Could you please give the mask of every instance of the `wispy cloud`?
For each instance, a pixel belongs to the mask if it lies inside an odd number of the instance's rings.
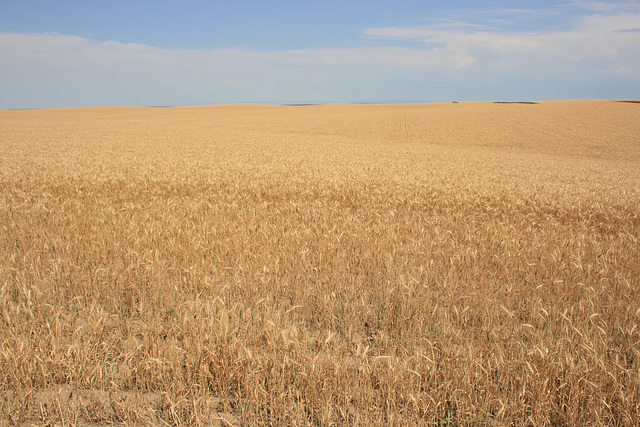
[[[13,65],[41,65],[66,68],[76,67],[110,69],[122,67],[151,66],[178,66],[186,68],[196,68],[218,66],[241,66],[246,65],[277,66],[334,65],[401,67],[450,67],[457,68],[469,65],[469,57],[452,50],[443,50],[433,51],[417,48],[393,47],[364,47],[286,50],[265,52],[256,51],[244,48],[234,48],[210,50],[162,49],[147,45],[109,41],[99,42],[86,38],[52,33],[32,34],[0,33],[0,64]]]
[[[0,33],[0,51],[2,55],[0,61],[2,65],[25,65],[44,66],[58,68],[70,68],[74,67],[106,69],[145,63],[163,62],[163,56],[161,51],[150,46],[131,43],[125,44],[112,41],[100,42],[85,38],[71,35],[63,35],[55,33],[28,34],[10,33]]]
[[[410,41],[423,43],[427,49],[435,45],[464,54],[473,59],[478,67],[490,67],[499,66],[514,74],[522,73],[529,74],[534,69],[550,77],[571,78],[577,75],[609,73],[613,74],[640,75],[640,59],[637,48],[640,44],[640,35],[637,31],[640,26],[640,13],[627,12],[614,14],[593,14],[583,17],[573,26],[564,30],[532,31],[506,31],[499,27],[456,21],[434,21],[421,26],[401,27],[384,27],[370,28],[364,31],[364,36]]]
[[[210,50],[192,49],[164,49],[148,45],[109,41],[101,42],[77,36],[48,33],[32,34],[0,33],[0,91],[18,93],[19,87],[25,92],[55,93],[60,105],[66,105],[57,94],[61,92],[67,97],[89,94],[95,97],[97,85],[113,88],[93,102],[100,104],[147,104],[263,101],[282,99],[300,101],[311,99],[318,102],[360,99],[368,99],[367,90],[361,88],[365,83],[375,85],[394,81],[390,76],[399,73],[421,74],[438,70],[464,69],[472,64],[473,60],[468,53],[454,48],[424,49],[420,46],[410,47],[370,46],[364,47],[259,51],[242,47]],[[374,87],[370,92],[374,98],[381,87]],[[91,103],[87,95],[87,101],[75,101],[85,104]]]
[[[636,1],[631,0],[629,1],[607,1],[607,2],[587,0],[571,0],[564,6],[569,6],[589,11],[598,12],[610,12],[627,11],[636,12],[640,11],[640,4]]]

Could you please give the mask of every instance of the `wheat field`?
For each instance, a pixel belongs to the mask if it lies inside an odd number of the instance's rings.
[[[459,103],[277,106],[248,105],[154,108],[92,108],[0,111],[0,425],[299,425],[303,426],[374,425],[640,425],[640,103],[607,100],[526,103],[463,102]]]

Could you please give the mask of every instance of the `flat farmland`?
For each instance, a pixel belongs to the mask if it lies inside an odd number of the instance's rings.
[[[0,424],[311,425],[639,425],[640,421],[640,103],[609,100],[576,100],[529,103],[464,102],[460,103],[275,106],[256,105],[144,108],[115,107],[0,111]]]

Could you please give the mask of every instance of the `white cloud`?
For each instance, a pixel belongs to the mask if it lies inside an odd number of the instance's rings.
[[[108,104],[142,105],[281,100],[333,102],[375,98],[377,93],[395,93],[389,86],[406,84],[397,76],[410,74],[423,77],[434,70],[454,70],[467,68],[474,62],[468,53],[454,48],[424,49],[420,47],[363,47],[260,51],[243,48],[206,50],[190,49],[164,49],[146,45],[111,41],[101,42],[81,37],[49,33],[37,34],[0,33],[0,92],[5,94],[4,106],[12,93],[19,106],[32,106],[33,102],[26,95],[54,99],[54,106]]]
[[[571,0],[567,5],[591,11],[600,12],[625,11],[640,11],[640,4],[636,1],[623,1],[617,2],[613,1],[603,2],[587,0]]]
[[[264,56],[266,62],[282,65],[342,65],[411,68],[431,68],[435,67],[456,68],[463,68],[468,66],[472,63],[472,59],[468,54],[451,49],[438,49],[430,50],[399,47],[363,47],[355,48],[313,49],[303,50],[283,51],[266,54]]]
[[[498,28],[492,29],[474,24],[444,21],[421,26],[370,28],[364,31],[365,36],[419,42],[424,43],[426,48],[435,45],[458,52],[476,60],[478,66],[498,65],[515,74],[528,73],[534,69],[550,77],[567,78],[604,73],[634,75],[640,74],[640,58],[637,50],[640,45],[640,13],[619,13],[614,15],[604,14],[595,14],[583,17],[574,27],[561,31],[503,31]]]
[[[239,67],[248,65],[275,66],[294,66],[317,65],[406,67],[418,68],[443,67],[459,68],[470,65],[470,57],[453,49],[430,50],[399,47],[366,47],[344,48],[309,49],[263,52],[239,48],[220,49],[214,50],[162,49],[151,46],[131,43],[127,44],[112,41],[98,42],[86,38],[49,33],[30,34],[0,33],[0,64],[41,65],[64,68],[75,67],[109,69],[143,66],[178,66],[186,69],[218,66]]]

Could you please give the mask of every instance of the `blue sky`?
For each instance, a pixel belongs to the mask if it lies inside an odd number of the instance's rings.
[[[242,102],[275,103],[471,101],[476,100],[530,100],[595,98],[640,99],[640,0],[602,1],[473,1],[451,0],[445,2],[405,0],[319,1],[174,1],[0,0],[0,108],[33,108],[106,105],[191,105]]]

